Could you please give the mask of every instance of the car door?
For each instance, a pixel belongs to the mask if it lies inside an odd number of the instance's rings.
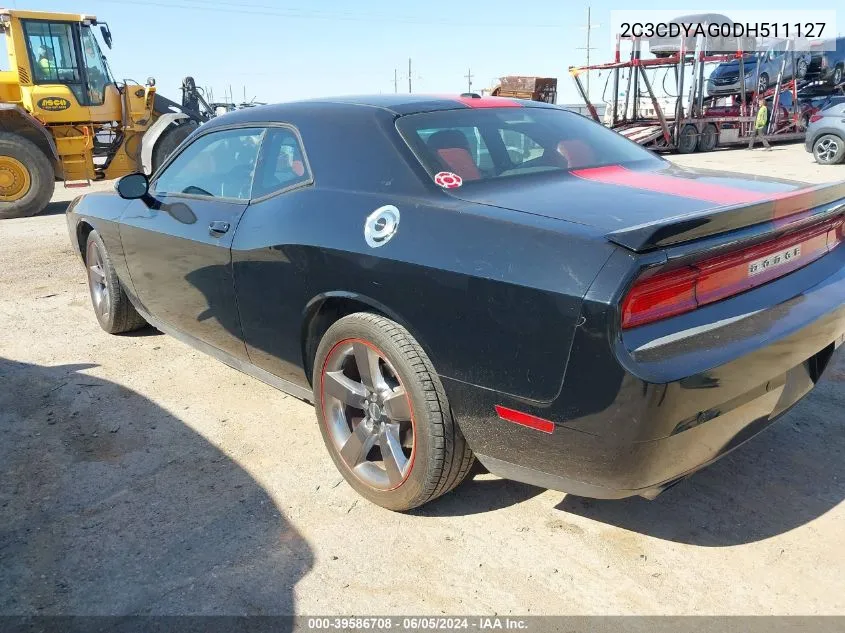
[[[253,173],[265,129],[253,126],[211,130],[198,136],[173,159],[152,181],[148,200],[134,200],[121,219],[121,237],[134,290],[146,310],[167,325],[239,358],[246,358],[233,286],[231,259],[231,246],[236,227],[250,199]]]

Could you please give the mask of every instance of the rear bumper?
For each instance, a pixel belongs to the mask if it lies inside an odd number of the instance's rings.
[[[507,396],[447,379],[443,380],[462,429],[479,460],[495,475],[593,498],[653,497],[667,487],[716,460],[772,424],[812,389],[845,339],[845,272],[841,253],[831,253],[825,272],[834,271],[824,281],[768,311],[758,311],[746,322],[736,322],[697,338],[691,348],[680,342],[671,342],[661,354],[675,354],[677,362],[694,370],[662,383],[643,380],[644,371],[607,367],[587,344],[580,352],[576,341],[559,398],[546,404],[520,402]],[[494,411],[496,403],[554,421],[555,429],[550,435],[497,419]],[[729,361],[720,355],[719,344],[735,354]],[[643,355],[643,367],[648,364],[648,355]],[[701,368],[709,359],[717,363]]]

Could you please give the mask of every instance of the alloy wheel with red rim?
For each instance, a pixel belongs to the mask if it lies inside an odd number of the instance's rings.
[[[407,480],[413,467],[415,452],[415,428],[410,397],[396,371],[383,352],[370,342],[359,339],[346,339],[335,344],[329,352],[323,365],[321,379],[321,405],[329,439],[341,460],[353,475],[363,483],[377,491],[395,490]]]

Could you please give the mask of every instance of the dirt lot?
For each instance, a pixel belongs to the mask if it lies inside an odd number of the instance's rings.
[[[312,408],[154,331],[116,337],[101,332],[92,313],[83,270],[71,252],[59,195],[46,216],[0,222],[0,588],[0,614],[279,614],[538,613],[589,614],[845,614],[845,483],[844,464],[845,354],[841,354],[815,392],[770,431],[656,500],[590,501],[481,475],[441,500],[409,515],[393,514],[362,501],[339,477],[322,445]],[[677,162],[817,182],[845,179],[845,167],[817,167],[799,145],[769,152],[729,151],[683,157]]]

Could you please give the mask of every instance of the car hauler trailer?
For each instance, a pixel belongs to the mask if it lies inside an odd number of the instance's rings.
[[[712,150],[719,146],[747,144],[750,140],[760,102],[772,97],[766,139],[776,141],[798,141],[804,138],[796,80],[784,82],[786,55],[784,55],[775,85],[759,95],[755,90],[747,94],[744,80],[740,79],[740,92],[734,96],[735,107],[720,111],[718,104],[723,97],[713,97],[706,94],[705,65],[738,59],[740,78],[745,78],[745,63],[747,52],[739,50],[734,54],[706,55],[706,38],[699,35],[694,52],[685,51],[683,37],[676,54],[667,57],[643,59],[640,38],[617,36],[614,62],[569,68],[580,95],[594,120],[601,122],[595,107],[590,100],[579,77],[584,72],[610,70],[613,82],[612,95],[605,124],[628,138],[650,149],[661,151],[687,153]],[[672,108],[661,107],[649,71],[659,70],[674,71],[676,93]],[[779,99],[784,90],[792,92],[792,108],[787,109],[780,106]],[[622,42],[631,43],[630,57],[623,61],[621,52]],[[648,114],[641,112],[640,98],[650,100],[652,107]],[[624,105],[620,103],[620,83],[625,80]],[[688,67],[692,82],[685,95],[685,82]],[[795,56],[794,43],[790,42],[786,54]]]

